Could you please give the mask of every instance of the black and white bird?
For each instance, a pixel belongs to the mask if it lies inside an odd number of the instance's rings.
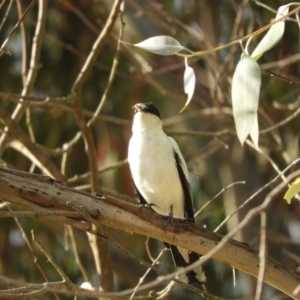
[[[132,129],[133,134],[129,143],[128,156],[128,160],[134,184],[141,204],[149,206],[158,214],[180,219],[188,219],[195,223],[194,217],[188,170],[186,164],[178,146],[174,139],[166,135],[162,127],[162,123],[159,111],[152,103],[139,103],[133,106],[135,112]],[[186,249],[167,244],[166,246],[171,250],[174,262],[177,268],[181,268],[185,267],[199,259],[199,255]],[[197,284],[205,282],[206,278],[201,266],[194,270],[179,278],[189,284]]]

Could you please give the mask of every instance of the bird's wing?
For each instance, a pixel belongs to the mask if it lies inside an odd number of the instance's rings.
[[[139,191],[135,184],[134,180],[132,178],[132,182],[136,191],[137,191],[138,197],[140,201],[140,204],[145,205],[149,204],[147,202]]]
[[[187,167],[184,159],[177,144],[173,138],[169,137],[169,138],[174,150],[174,155],[178,172],[182,186],[184,192],[185,206],[185,217],[194,221],[194,214],[193,209],[191,192],[189,182],[189,176]]]
[[[189,174],[187,166],[183,157],[180,150],[178,145],[175,140],[171,137],[168,137],[170,141],[175,152],[177,153],[180,160],[180,164],[181,166],[187,181],[189,182]]]

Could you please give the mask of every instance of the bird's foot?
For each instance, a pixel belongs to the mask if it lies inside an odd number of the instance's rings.
[[[147,203],[145,204],[138,204],[139,209],[141,210],[142,208],[151,209],[152,209],[152,206],[156,205],[152,203]]]
[[[173,220],[173,213],[172,212],[168,212],[170,213],[166,216],[165,217],[166,220],[164,224],[163,229],[164,230],[168,223],[172,222]]]
[[[174,219],[175,222],[186,224],[195,223],[195,220],[192,218],[187,218],[185,219]]]

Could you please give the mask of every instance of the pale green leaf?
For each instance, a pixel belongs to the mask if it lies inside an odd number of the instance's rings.
[[[283,20],[276,23],[270,27],[268,31],[257,46],[251,55],[251,56],[254,60],[258,60],[262,55],[264,53],[273,47],[279,42],[283,35],[285,27],[285,21]],[[289,3],[288,5],[284,5],[279,7],[275,20],[277,20],[281,18],[289,12]]]
[[[250,131],[250,136],[255,146],[258,147],[259,135],[259,128],[257,115],[257,113],[252,127]]]
[[[185,58],[185,66],[186,66],[184,74],[184,90],[187,95],[188,95],[187,100],[184,107],[182,108],[180,112],[181,112],[187,107],[191,100],[194,93],[196,79],[194,69],[188,66],[187,62],[187,58]]]
[[[256,61],[254,61],[251,57],[247,55],[243,55],[237,65],[233,76],[232,83],[232,91],[231,89],[232,98],[233,114],[235,122],[236,129],[238,137],[242,145],[254,126],[256,126],[255,123],[257,117],[257,113],[261,80],[261,74],[260,69]],[[256,140],[255,133],[255,127],[253,132],[254,140]]]
[[[298,177],[291,185],[287,191],[284,196],[284,198],[288,203],[289,204],[291,203],[291,199],[295,196],[300,192],[300,177]]]
[[[155,36],[157,37],[152,37],[134,45],[135,46],[153,53],[161,55],[171,55],[179,52],[184,48],[177,40],[170,36]]]

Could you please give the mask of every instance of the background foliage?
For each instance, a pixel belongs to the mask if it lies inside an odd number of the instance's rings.
[[[232,75],[242,52],[239,45],[199,58],[188,60],[196,74],[196,89],[191,103],[183,113],[178,114],[186,101],[183,86],[184,59],[174,56],[160,56],[126,45],[121,45],[116,74],[99,116],[91,128],[96,148],[101,193],[116,196],[125,200],[134,201],[130,175],[126,161],[128,140],[131,134],[132,106],[139,102],[153,102],[161,111],[166,131],[177,140],[190,170],[195,212],[224,188],[235,182],[246,181],[228,188],[197,216],[196,222],[214,230],[226,216],[233,212],[256,191],[264,186],[299,156],[299,65],[298,25],[294,17],[286,22],[285,34],[279,44],[260,59],[262,78],[259,109],[260,135],[260,150],[255,149],[249,140],[242,148],[236,136],[230,100]],[[74,111],[72,87],[97,37],[106,23],[113,1],[98,0],[60,1],[45,1],[45,29],[42,36],[37,78],[24,101],[29,101],[29,108],[18,123],[22,129],[40,149],[44,151],[67,178],[70,186],[91,191],[89,176],[79,176],[89,172],[90,168],[82,137],[71,143],[80,130]],[[275,16],[277,8],[287,2],[278,0],[261,2],[256,1],[202,0],[175,0],[161,1],[125,0],[123,40],[133,44],[152,36],[163,35],[173,36],[183,45],[196,51],[209,49],[242,37],[265,25]],[[85,280],[75,261],[74,252],[69,233],[63,226],[44,219],[19,218],[17,223],[13,218],[0,220],[0,273],[11,278],[32,282],[43,281],[32,254],[22,236],[21,226],[29,239],[31,229],[73,281],[79,285]],[[33,38],[37,23],[38,2],[29,12],[24,21],[25,39],[20,25],[4,49],[12,54],[0,56],[1,69],[0,90],[1,109],[12,114],[24,90],[24,70],[29,71]],[[283,199],[283,194],[279,194],[266,211],[267,215],[267,254],[294,270],[298,266],[300,211],[296,200],[289,207]],[[80,100],[87,121],[94,114],[107,87],[113,61],[116,56],[120,25],[119,18],[102,48],[98,58],[82,87]],[[234,287],[232,269],[228,266],[212,262],[206,265],[207,289],[211,294],[226,298],[252,298],[256,279],[237,271]],[[112,259],[116,289],[120,290],[135,286],[146,269],[112,245],[108,245]],[[15,138],[7,130],[11,139],[7,145],[0,144],[1,159],[10,166],[19,170],[41,173],[40,169],[25,155],[21,147],[11,143]],[[3,1],[1,3],[0,20],[5,20],[0,31],[0,42],[4,40],[20,18],[17,6],[24,12],[30,1]],[[85,232],[74,231],[79,254],[94,286],[98,285],[93,257]],[[110,230],[110,234],[126,248],[144,259],[148,259],[144,237]],[[218,232],[224,234],[237,226],[247,211],[262,202],[265,196],[278,182],[269,186],[229,220]],[[258,249],[261,229],[258,217],[235,237]],[[56,280],[60,277],[38,250],[34,248],[40,264],[50,280]],[[196,298],[195,294],[176,287],[169,299]],[[264,287],[264,299],[285,299],[284,295],[269,286]],[[174,269],[168,252],[161,259],[160,267],[167,272]],[[151,240],[148,245],[154,258],[162,248],[162,243]],[[155,272],[150,272],[146,282],[158,276]],[[281,125],[278,123],[293,115],[292,119]],[[272,72],[290,80],[284,80],[268,72]],[[259,37],[253,40],[253,46],[259,42]],[[6,130],[2,121],[1,134]],[[69,297],[59,296],[63,300]]]

